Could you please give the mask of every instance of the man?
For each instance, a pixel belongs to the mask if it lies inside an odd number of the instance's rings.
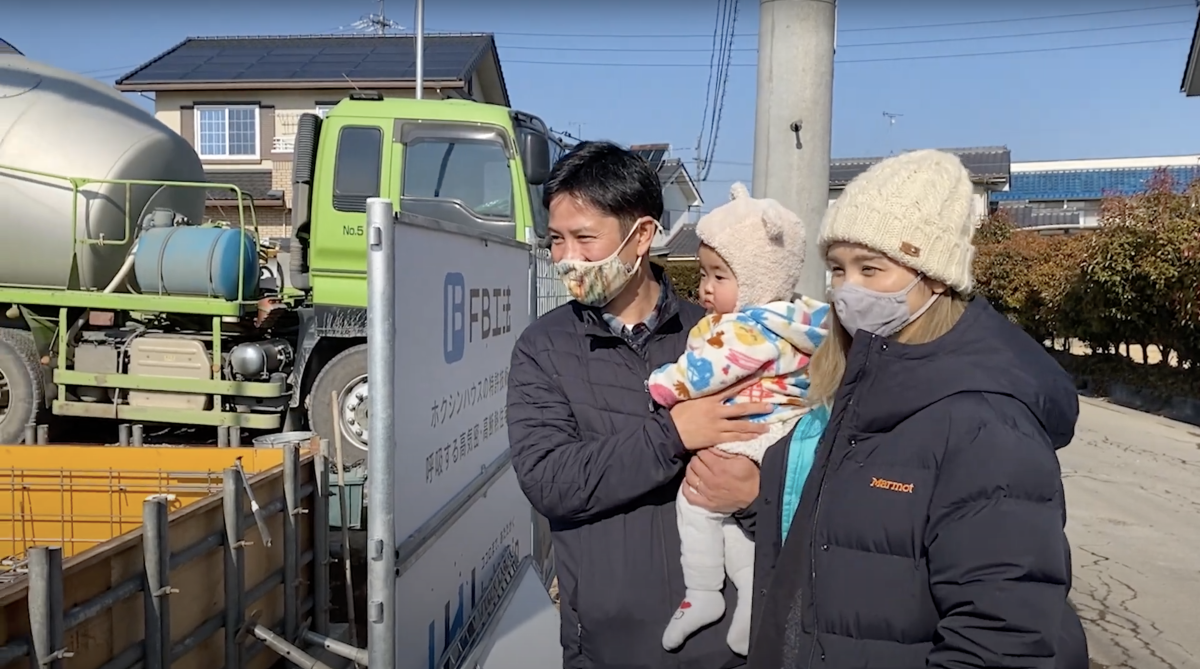
[[[692,636],[677,653],[662,649],[662,631],[684,595],[674,501],[690,460],[688,499],[701,506],[729,514],[749,506],[757,494],[758,471],[750,460],[704,449],[720,443],[749,439],[764,429],[741,418],[769,410],[762,404],[722,405],[739,387],[723,395],[680,403],[669,411],[655,405],[647,392],[647,376],[658,366],[675,361],[683,352],[687,333],[702,315],[702,309],[677,297],[661,269],[649,263],[648,254],[664,207],[658,175],[645,160],[611,143],[584,142],[557,162],[544,188],[544,202],[549,210],[551,253],[574,300],[529,325],[514,347],[509,376],[508,421],[513,463],[522,488],[536,510],[550,521],[558,577],[565,669],[728,669],[745,665],[726,645],[728,618]],[[735,591],[726,583],[727,610],[734,609]]]

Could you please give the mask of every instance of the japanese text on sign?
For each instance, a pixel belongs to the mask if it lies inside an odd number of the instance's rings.
[[[426,482],[431,483],[445,474],[452,467],[462,461],[482,444],[506,428],[506,406],[490,413],[481,421],[462,432],[451,441],[426,456]]]
[[[433,401],[430,427],[438,427],[451,419],[466,409],[471,407],[480,402],[503,393],[507,387],[508,367],[490,374],[474,382],[464,389],[457,390]]]
[[[500,533],[494,538],[489,546],[482,555],[479,566],[482,571],[489,565],[513,532],[515,528],[515,522],[510,520],[502,529]]]

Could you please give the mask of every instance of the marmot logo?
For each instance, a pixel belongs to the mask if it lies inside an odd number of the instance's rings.
[[[872,477],[871,487],[880,488],[892,491],[912,494],[914,490],[914,484],[910,483],[906,484],[879,478]]]

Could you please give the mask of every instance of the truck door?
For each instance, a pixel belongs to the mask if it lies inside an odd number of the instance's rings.
[[[451,222],[473,229],[483,230],[509,238],[517,238],[518,223],[523,228],[528,209],[526,189],[515,187],[524,183],[519,171],[511,139],[505,128],[490,125],[426,122],[397,120],[394,134],[400,140],[393,148],[393,165],[399,169],[400,195],[399,210]]]
[[[391,153],[384,150],[390,138],[390,127],[380,125],[378,120],[330,117],[321,133],[322,141],[335,140],[333,147],[322,146],[319,150],[319,169],[331,170],[332,178],[318,179],[313,194],[314,223],[312,227],[309,260],[314,287],[314,300],[317,304],[366,307],[365,234],[365,215],[367,197],[390,196],[382,177],[390,172]]]

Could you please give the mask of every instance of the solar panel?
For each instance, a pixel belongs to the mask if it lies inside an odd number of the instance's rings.
[[[1078,200],[1101,199],[1106,193],[1129,194],[1144,190],[1149,180],[1154,176],[1155,168],[1112,168],[1102,169],[1061,170],[1038,172],[1020,172],[1011,175],[1009,190],[990,194],[991,201],[1050,200]],[[1173,180],[1176,190],[1182,191],[1195,179],[1200,177],[1200,168],[1188,166],[1166,168]]]
[[[350,78],[381,79],[412,79],[415,74],[414,39],[408,36],[358,37],[234,38],[222,39],[192,39],[142,68],[121,83],[134,84],[145,82],[244,80],[279,81],[324,80]],[[430,35],[426,37],[425,76],[430,79],[459,79],[466,76],[469,68],[483,51],[493,46],[490,36],[444,36]]]

